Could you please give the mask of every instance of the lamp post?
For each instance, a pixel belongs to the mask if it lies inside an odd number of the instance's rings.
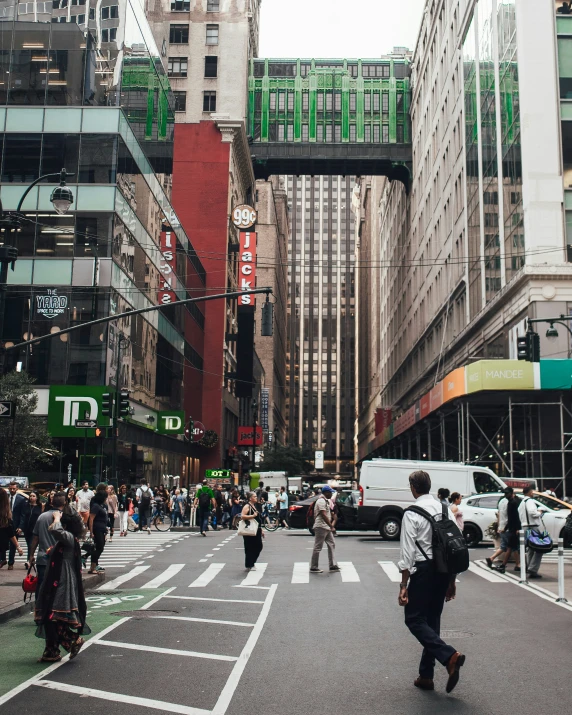
[[[258,412],[258,402],[254,397],[251,402],[251,406],[253,415],[253,437],[252,450],[251,475],[255,468],[256,437],[256,432]]]
[[[59,177],[60,185],[53,190],[50,199],[55,211],[61,215],[66,214],[74,200],[73,193],[66,184],[66,177],[73,176],[63,169],[59,172],[42,175],[28,186],[20,199],[15,211],[4,211],[0,198],[0,231],[7,236],[7,229],[11,232],[20,230],[26,219],[21,212],[23,202],[33,187],[43,180],[49,178]],[[15,246],[7,245],[5,240],[4,245],[0,246],[0,342],[3,337],[3,333],[6,287],[8,276],[8,267],[10,263],[13,271],[18,255],[18,250]],[[3,374],[4,362],[4,352],[2,351],[0,357],[0,374]]]
[[[568,322],[572,321],[572,315],[565,315],[561,314],[558,318],[553,318],[549,317],[545,318],[528,319],[528,330],[532,333],[532,325],[540,323],[548,323],[549,327],[546,332],[546,337],[549,339],[558,338],[558,331],[554,326],[557,324],[563,326],[569,333],[572,340],[572,330],[569,325]],[[567,352],[570,359],[572,345],[569,343]]]

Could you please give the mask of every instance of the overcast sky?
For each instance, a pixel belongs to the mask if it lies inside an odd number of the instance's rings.
[[[413,50],[425,0],[261,0],[260,57],[371,58],[390,52],[394,46],[407,46]]]

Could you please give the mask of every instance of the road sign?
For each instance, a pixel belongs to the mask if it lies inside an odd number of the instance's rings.
[[[88,429],[89,428],[96,428],[97,426],[97,420],[87,419],[82,420],[76,419],[75,422],[75,427],[78,428]]]
[[[16,407],[16,403],[9,401],[0,401],[0,418],[13,419],[15,415]]]

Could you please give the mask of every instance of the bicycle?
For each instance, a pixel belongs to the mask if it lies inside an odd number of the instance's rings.
[[[263,523],[263,527],[268,531],[272,532],[277,530],[279,528],[280,524],[279,518],[277,513],[275,510],[271,510],[268,503],[264,503],[261,515]]]
[[[171,527],[172,523],[170,514],[159,507],[156,504],[149,519],[149,523],[159,531],[169,531]],[[128,520],[128,531],[135,532],[139,530],[138,517],[139,517],[138,512],[132,515]]]

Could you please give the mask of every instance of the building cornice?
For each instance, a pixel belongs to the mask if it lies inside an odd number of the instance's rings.
[[[241,184],[242,194],[246,195],[248,189],[253,189],[255,182],[255,178],[251,160],[245,125],[242,120],[233,120],[225,115],[219,115],[213,114],[211,117],[221,133],[222,139],[222,143],[228,143],[232,145],[232,150],[234,154],[236,166],[238,171],[238,177]]]

